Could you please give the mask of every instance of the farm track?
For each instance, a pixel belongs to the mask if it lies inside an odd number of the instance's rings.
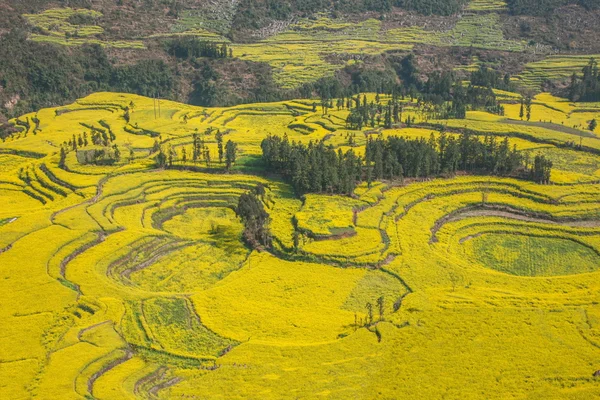
[[[60,266],[60,273],[61,277],[66,279],[65,275],[66,273],[66,268],[69,263],[76,257],[95,246],[101,243],[106,239],[107,235],[105,232],[97,232],[97,238],[90,242],[81,246],[66,257],[61,261]]]
[[[509,119],[501,121],[504,123],[516,125],[529,126],[535,126],[564,133],[578,137],[584,137],[598,139],[598,137],[592,133],[562,125],[546,122],[523,121],[515,120],[507,120]]]
[[[88,393],[93,396],[95,382],[103,375],[112,369],[125,362],[132,358],[134,354],[130,349],[126,349],[123,356],[111,362],[98,371],[93,374],[88,380],[87,385]]]

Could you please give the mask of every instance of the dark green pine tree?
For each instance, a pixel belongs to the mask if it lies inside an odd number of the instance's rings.
[[[232,165],[235,163],[237,154],[237,144],[230,140],[226,142],[225,151],[226,168],[228,171],[231,170]]]
[[[219,163],[222,163],[223,161],[224,150],[223,149],[223,134],[219,131],[217,131],[215,138],[216,136],[216,138],[218,150]]]

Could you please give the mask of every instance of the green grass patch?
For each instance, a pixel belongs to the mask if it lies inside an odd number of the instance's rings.
[[[580,243],[566,239],[489,233],[465,242],[465,246],[471,246],[476,259],[486,267],[510,274],[521,276],[555,276],[576,274],[597,271],[600,267],[600,257],[596,251]]]

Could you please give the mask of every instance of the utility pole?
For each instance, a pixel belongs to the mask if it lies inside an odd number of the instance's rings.
[[[157,118],[156,105],[156,98],[153,94],[153,103],[154,113],[155,119]]]
[[[158,114],[159,118],[161,117],[160,104],[160,95],[158,92],[157,96],[158,110]]]

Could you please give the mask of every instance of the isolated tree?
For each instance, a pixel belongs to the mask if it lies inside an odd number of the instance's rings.
[[[451,271],[449,274],[449,278],[452,286],[452,291],[454,292],[460,280],[460,278],[455,272]]]
[[[522,97],[520,103],[520,107],[519,116],[522,121],[523,119],[525,114],[524,113],[524,101]]]
[[[223,136],[221,132],[219,130],[216,134],[216,137],[218,149],[219,162],[222,163],[223,161]]]
[[[159,151],[155,158],[155,164],[157,168],[165,168],[167,164],[167,157],[163,151],[163,150],[159,148]]]
[[[204,153],[204,157],[206,164],[207,167],[210,167],[211,163],[211,161],[210,152],[208,148],[205,148]]]
[[[270,247],[271,243],[271,235],[268,227],[269,215],[265,210],[263,204],[253,191],[241,195],[238,201],[238,205],[235,211],[242,221],[244,226],[243,236],[247,243],[254,248],[258,248],[262,246]]]
[[[390,105],[387,106],[384,118],[384,127],[387,129],[391,129],[392,127],[392,111]]]
[[[60,157],[58,165],[59,168],[64,169],[65,169],[66,165],[65,163],[66,161],[66,152],[65,148],[61,146],[60,153]]]
[[[384,318],[384,296],[382,296],[377,299],[377,303],[379,314],[379,321],[382,321]]]
[[[129,161],[130,163],[134,161],[135,157],[134,149],[130,148],[129,153]]]
[[[159,152],[161,150],[160,145],[158,141],[159,140],[155,140],[153,146],[151,150],[151,154],[154,153]]]
[[[296,230],[295,229],[292,235],[292,236],[294,251],[295,252],[297,253],[299,249],[300,239],[300,233]]]
[[[371,325],[373,322],[373,307],[371,303],[367,301],[366,306],[368,318],[368,325]]]
[[[588,126],[588,130],[592,132],[594,132],[597,126],[597,122],[596,119],[592,119],[589,124]]]
[[[182,162],[185,164],[187,160],[187,154],[186,149],[184,146],[182,149]]]
[[[550,181],[551,170],[553,163],[549,160],[543,155],[536,155],[531,172],[532,180],[538,183],[545,184]]]
[[[237,144],[230,140],[228,141],[227,141],[225,150],[226,168],[228,170],[230,170],[232,165],[235,163],[236,159],[237,148]]]
[[[117,145],[118,144],[114,144],[113,146],[114,154],[114,159],[117,163],[118,162],[120,161],[121,153]]]
[[[174,150],[171,148],[169,148],[168,153],[168,163],[169,167],[172,167],[174,162]]]

